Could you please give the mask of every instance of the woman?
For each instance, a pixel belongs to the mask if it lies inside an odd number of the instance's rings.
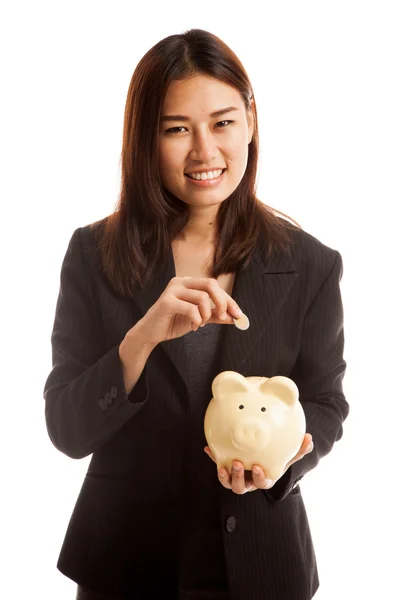
[[[108,218],[74,231],[62,265],[60,290],[52,336],[53,368],[45,384],[46,422],[51,440],[60,451],[76,459],[93,455],[65,537],[57,567],[78,584],[77,599],[152,598],[259,600],[306,600],[313,596],[319,585],[311,535],[298,481],[340,440],[348,408],[343,392],[343,316],[339,284],[343,268],[340,254],[273,212],[255,197],[258,150],[257,112],[251,86],[241,62],[222,41],[210,33],[197,29],[159,41],[141,60],[133,74],[126,103],[122,155],[122,184],[118,207]],[[213,378],[226,369],[245,375],[287,376],[297,382],[308,428],[301,449],[277,482],[255,465],[250,473],[236,460],[231,471],[217,471],[202,431]],[[241,310],[250,318],[250,328],[243,332],[233,325]]]

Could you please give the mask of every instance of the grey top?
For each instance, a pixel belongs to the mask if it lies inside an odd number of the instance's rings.
[[[207,381],[208,385],[209,374],[213,366],[217,353],[223,325],[209,324],[195,331],[190,332],[182,338],[184,342],[187,366],[189,372],[191,384],[191,392],[193,401]],[[211,390],[208,391],[209,401],[211,398]]]
[[[211,385],[223,329],[224,325],[211,324],[189,333],[183,337],[185,348],[187,369],[190,377],[190,394],[191,408],[190,433],[188,437],[187,458],[183,482],[185,492],[184,511],[185,515],[182,534],[180,600],[188,598],[196,600],[212,598],[227,598],[227,586],[224,559],[224,552],[218,502],[217,488],[221,485],[217,477],[216,466],[204,452],[206,442],[203,425],[205,412],[212,396]]]

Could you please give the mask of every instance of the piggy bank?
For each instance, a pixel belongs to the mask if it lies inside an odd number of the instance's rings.
[[[306,424],[304,412],[299,400],[299,392],[295,383],[289,378],[282,376],[275,376],[271,378],[254,376],[245,377],[235,371],[225,371],[216,376],[212,384],[212,398],[205,413],[204,426],[206,440],[216,460],[218,468],[225,467],[230,471],[234,459],[241,461],[246,469],[251,469],[253,464],[260,465],[274,481],[282,476],[287,463],[296,455],[302,444],[306,430]]]

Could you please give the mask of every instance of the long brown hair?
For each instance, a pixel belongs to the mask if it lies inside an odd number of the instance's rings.
[[[291,242],[288,230],[299,226],[294,220],[295,226],[276,215],[278,213],[290,219],[283,213],[267,206],[257,199],[255,191],[259,149],[257,114],[253,91],[245,69],[233,51],[218,37],[202,29],[192,29],[182,34],[172,35],[160,41],[147,52],[137,65],[130,82],[125,106],[121,160],[121,188],[114,212],[105,219],[92,225],[95,230],[102,268],[115,291],[124,296],[132,296],[136,287],[146,285],[157,266],[164,263],[172,241],[185,226],[189,218],[189,207],[164,188],[160,179],[158,135],[161,112],[169,83],[174,80],[183,80],[198,74],[211,76],[236,88],[241,95],[248,111],[251,107],[249,100],[253,99],[254,131],[248,150],[247,168],[239,185],[227,200],[220,205],[216,223],[218,238],[212,270],[212,277],[235,271],[240,265],[247,266],[259,235],[264,231],[269,254],[278,249],[288,253]]]

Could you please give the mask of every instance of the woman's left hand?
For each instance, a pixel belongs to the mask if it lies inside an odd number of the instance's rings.
[[[242,494],[260,489],[270,489],[276,482],[267,475],[259,465],[252,465],[252,471],[245,471],[242,463],[235,459],[232,464],[232,474],[225,468],[218,469],[218,479],[225,488],[230,489],[237,494]],[[311,434],[306,433],[304,437],[302,445],[296,456],[288,462],[282,474],[283,475],[291,465],[302,458],[313,450],[313,443]],[[207,455],[216,463],[215,457],[207,445],[204,449]]]

